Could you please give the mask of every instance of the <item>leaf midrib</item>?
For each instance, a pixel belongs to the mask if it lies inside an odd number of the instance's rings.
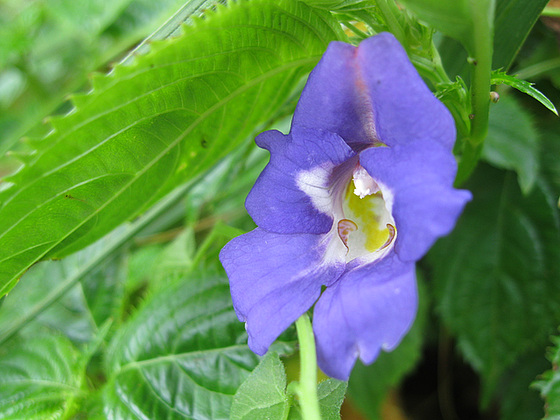
[[[161,363],[176,362],[178,359],[205,356],[218,352],[218,353],[240,350],[248,350],[247,345],[237,344],[231,346],[214,348],[210,349],[185,352],[156,357],[139,361],[132,361],[122,365],[118,371],[117,370],[115,377],[126,371],[134,369],[140,369],[147,366],[156,365]]]
[[[24,378],[25,379],[13,380],[7,381],[11,385],[15,384],[20,385],[20,384],[27,385],[40,385],[44,387],[48,387],[63,390],[71,391],[76,394],[84,393],[85,392],[78,387],[63,383],[44,379]]]

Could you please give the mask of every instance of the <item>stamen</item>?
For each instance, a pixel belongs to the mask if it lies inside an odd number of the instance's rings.
[[[357,230],[358,226],[352,221],[348,219],[341,219],[338,223],[338,234],[341,239],[348,250],[348,238],[350,233]]]
[[[384,245],[380,248],[379,249],[381,250],[385,248],[390,245],[394,238],[396,234],[396,230],[394,226],[390,224],[387,224],[386,226],[389,232],[389,236],[387,240]]]
[[[353,172],[353,180],[355,188],[353,193],[358,196],[362,199],[367,196],[377,193],[379,190],[377,183],[373,179],[360,164]]]

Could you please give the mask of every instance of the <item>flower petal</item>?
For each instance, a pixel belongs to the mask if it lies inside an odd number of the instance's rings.
[[[357,48],[340,42],[332,42],[316,67],[311,73],[302,94],[294,115],[293,124],[336,132],[356,151],[380,142],[387,145],[407,143],[414,139],[434,141],[451,147],[455,140],[455,128],[452,116],[443,104],[435,98],[409,60],[406,53],[394,36],[388,33],[382,33],[361,42]]]
[[[258,136],[256,141],[259,146],[270,151],[270,161],[257,180],[246,201],[246,208],[253,219],[258,226],[271,232],[282,233],[328,233],[333,225],[329,184],[332,172],[336,166],[350,159],[355,154],[340,137],[327,131],[297,127],[293,127],[289,135],[284,135],[277,131],[267,131]],[[301,176],[311,173],[315,175],[306,179]]]
[[[391,147],[380,147],[364,150],[360,155],[360,163],[379,184],[389,190],[382,193],[388,196],[392,196],[390,205],[397,231],[395,250],[402,261],[415,261],[421,258],[439,237],[446,235],[452,230],[465,204],[473,197],[469,191],[453,189],[453,183],[456,172],[456,163],[451,151],[436,142],[414,142],[407,145],[398,145]]]
[[[325,252],[330,240],[329,235],[291,235],[271,233],[259,228],[232,240],[221,250],[220,259],[230,280],[230,286],[234,307],[240,320],[245,321],[249,337],[249,346],[256,354],[263,355],[275,339],[300,316],[311,307],[320,295],[322,285],[331,285],[344,271],[344,261],[325,260]]]
[[[375,127],[377,135],[381,142],[389,146],[400,144],[406,144],[412,141],[425,141],[439,143],[451,150],[455,140],[455,126],[453,118],[448,110],[433,94],[426,85],[408,58],[405,51],[392,34],[382,33],[374,37],[365,40],[358,46],[357,62],[364,85],[368,91],[367,95],[371,100],[374,110]]]
[[[368,102],[360,100],[357,78],[356,57],[357,48],[341,42],[331,42],[318,64],[310,74],[295,111],[292,124],[306,127],[322,129],[337,133],[355,150],[360,150],[365,142],[372,145],[375,141],[375,133],[371,130],[373,125],[361,122],[372,121],[373,116],[371,107]]]
[[[366,364],[373,363],[381,350],[390,351],[398,345],[413,323],[417,308],[417,294],[414,263],[403,263],[393,255],[379,261],[347,272],[331,287],[324,292],[314,309],[313,326],[317,342],[318,366],[328,375],[341,380],[347,380],[358,356]]]

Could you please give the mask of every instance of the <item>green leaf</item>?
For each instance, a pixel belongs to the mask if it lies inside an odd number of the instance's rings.
[[[536,181],[539,170],[539,145],[539,136],[530,114],[522,108],[512,96],[503,96],[498,103],[491,106],[490,112],[488,136],[484,144],[482,156],[486,161],[498,167],[516,171],[521,189],[525,195],[530,191]]]
[[[375,7],[370,0],[302,0],[311,6],[339,12],[346,11],[362,10]]]
[[[185,1],[177,0],[164,0],[156,2],[145,0],[134,0],[107,32],[138,32],[141,38],[160,24],[160,26],[126,55],[121,63],[127,63],[135,54],[149,52],[149,43],[156,40],[160,40],[180,35],[181,26],[186,23],[191,25],[196,18],[202,17],[207,9],[212,9],[218,0],[189,0]]]
[[[560,195],[560,165],[558,165],[558,156],[560,156],[560,139],[558,127],[558,122],[555,121],[546,125],[542,124],[538,127],[542,130],[542,153],[541,158],[543,173],[547,180],[550,180],[556,193]]]
[[[539,419],[544,416],[544,412],[541,398],[538,391],[531,386],[537,376],[543,372],[549,366],[547,361],[542,353],[542,349],[538,349],[530,352],[519,359],[506,373],[500,383],[497,393],[497,398],[500,403],[500,419],[505,420],[516,420]]]
[[[112,232],[82,253],[88,257],[82,260],[81,264],[59,283],[56,288],[51,289],[27,311],[19,313],[19,317],[13,317],[13,322],[6,323],[7,329],[0,330],[0,343],[4,342],[35,318],[56,302],[83,278],[95,272],[106,260],[112,256],[133,236],[151,224],[169,209],[173,207],[185,194],[190,184],[186,183],[177,188],[131,224],[126,224]],[[112,298],[119,298],[119,294],[112,290]]]
[[[328,379],[318,384],[318,396],[322,420],[340,420],[340,414],[341,406],[344,400],[347,387],[347,382],[340,381],[335,379]]]
[[[319,406],[322,420],[340,420],[340,411],[345,395],[347,387],[347,382],[340,381],[332,378],[321,382],[318,385],[318,391]],[[290,410],[288,420],[302,420],[301,408],[297,405]]]
[[[404,376],[412,370],[420,360],[424,338],[429,305],[428,296],[425,285],[419,277],[418,285],[419,289],[419,307],[417,317],[411,329],[396,349],[388,353],[382,352],[374,363],[368,366],[359,363],[354,368],[349,382],[348,397],[369,420],[380,420],[382,405],[385,400],[390,389],[397,386]]]
[[[468,49],[472,49],[473,26],[469,1],[465,0],[402,0],[401,3],[408,9],[414,13],[418,18],[429,26],[444,33],[445,34],[462,42]]]
[[[0,134],[0,155],[4,154],[10,148],[22,149],[17,142],[22,135],[43,135],[50,130],[41,129],[41,120],[51,113],[68,111],[65,97],[71,92],[81,89],[87,81],[87,74],[100,67],[104,68],[109,60],[113,60],[153,30],[151,25],[158,15],[152,14],[142,27],[123,26],[118,33],[112,29],[109,33],[103,29],[110,26],[130,0],[103,1],[97,0],[87,0],[76,2],[64,0],[47,0],[33,3],[17,2],[4,8],[0,7],[0,14],[7,22],[0,22],[0,37],[3,41],[0,56],[0,80],[9,78],[12,95],[3,96],[0,88]]]
[[[433,267],[438,300],[437,306],[444,322],[457,338],[460,349],[465,357],[481,374],[483,381],[483,401],[487,403],[503,372],[517,360],[520,355],[544,343],[560,317],[560,307],[556,304],[560,299],[560,244],[558,240],[560,233],[560,223],[556,198],[542,178],[537,181],[529,195],[522,196],[511,173],[505,173],[483,166],[467,186],[473,191],[474,199],[467,207],[454,232],[438,242],[428,257]]]
[[[97,35],[116,19],[116,18],[133,0],[116,0],[109,2],[102,0],[82,0],[78,2],[63,0],[49,0],[47,11],[52,15],[54,19],[60,21],[62,27],[70,27],[74,33],[83,33],[90,37]]]
[[[3,348],[0,357],[0,418],[8,420],[38,420],[63,418],[65,414],[72,411],[74,400],[83,396],[82,385],[84,375],[83,366],[78,353],[69,340],[61,336],[50,334],[51,335],[38,336]]]
[[[496,5],[494,27],[494,41],[493,68],[501,68],[508,69],[519,51],[529,33],[538,19],[548,0],[497,0]]]
[[[258,358],[245,345],[247,337],[243,323],[239,322],[233,310],[227,281],[219,277],[196,277],[179,282],[154,294],[113,339],[107,353],[107,370],[109,381],[104,391],[104,411],[108,418],[123,418],[178,419],[189,418],[218,420],[227,419],[234,395],[258,363]]]
[[[251,374],[239,388],[236,393],[231,407],[230,420],[286,419],[290,408],[290,400],[286,393],[286,375],[283,364],[275,352],[268,352]]]
[[[551,337],[554,347],[550,349],[548,358],[552,364],[552,369],[544,373],[541,379],[533,384],[540,392],[545,402],[546,419],[555,420],[560,419],[560,371],[558,368],[560,364],[560,337],[556,336]]]
[[[542,93],[533,87],[533,83],[519,79],[517,77],[509,75],[502,71],[493,71],[491,81],[492,85],[499,85],[504,84],[512,87],[532,97],[538,101],[548,109],[557,115],[558,113],[553,103]]]
[[[45,140],[33,142],[36,152],[23,160],[28,161],[20,171],[8,178],[0,196],[0,294],[6,294],[30,265],[42,258],[63,256],[82,248],[140,212],[175,186],[203,172],[249,137],[257,126],[272,117],[289,95],[297,81],[315,65],[330,41],[342,34],[337,22],[329,14],[293,1],[277,3],[259,1],[232,3],[193,27],[186,27],[183,35],[169,41],[153,43],[151,52],[127,66],[118,66],[107,76],[94,76],[92,93],[74,97],[76,109],[65,117],[52,119],[53,131]]]
[[[77,274],[88,260],[104,252],[108,242],[106,238],[62,261],[48,261],[38,264],[30,269],[26,276],[26,281],[18,284],[4,299],[0,311],[0,339],[4,339],[12,333],[13,326],[25,319],[21,333],[26,337],[30,337],[43,326],[59,331],[76,343],[85,343],[91,341],[96,334],[99,326],[114,315],[122,300],[122,277],[119,272],[119,264],[122,260],[116,256],[113,260],[100,265],[93,271],[84,277],[49,306],[43,307],[42,302],[45,297],[58,288],[69,278]]]

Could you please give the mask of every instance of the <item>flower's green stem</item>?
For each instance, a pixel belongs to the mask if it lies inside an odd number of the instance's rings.
[[[470,1],[473,25],[473,44],[472,59],[473,69],[471,83],[472,104],[471,125],[470,137],[465,143],[462,157],[457,177],[457,184],[461,183],[468,178],[476,166],[481,153],[482,147],[487,134],[489,113],[493,44],[493,27],[495,0]]]
[[[317,367],[315,343],[313,331],[309,317],[306,313],[299,318],[296,322],[296,326],[300,350],[300,379],[297,387],[296,392],[299,397],[301,410],[302,410],[303,420],[321,420],[317,390]]]

